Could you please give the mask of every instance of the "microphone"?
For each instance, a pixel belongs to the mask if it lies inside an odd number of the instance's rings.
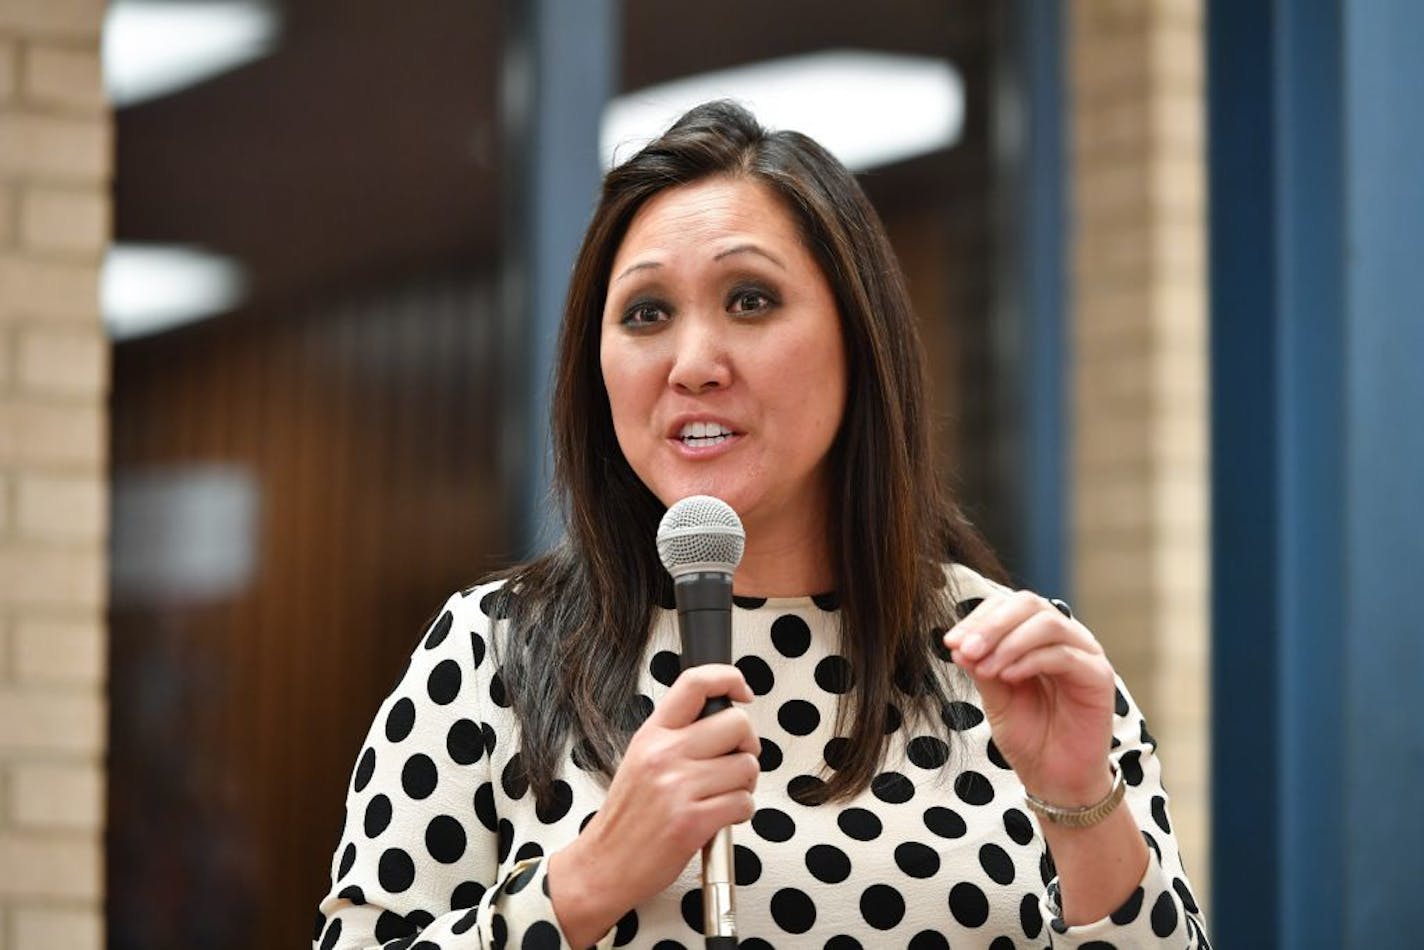
[[[661,561],[674,580],[683,669],[709,663],[731,664],[732,575],[744,554],[745,532],[738,516],[728,504],[715,497],[700,495],[683,498],[668,509],[657,530],[657,545]],[[732,829],[724,826],[702,849],[702,885],[705,946],[717,950],[734,950],[737,944],[735,919]],[[732,705],[727,697],[711,697],[705,703],[699,718],[704,718]]]

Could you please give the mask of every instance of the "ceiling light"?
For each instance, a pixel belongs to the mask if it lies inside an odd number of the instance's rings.
[[[105,17],[102,43],[105,85],[114,107],[121,108],[167,95],[269,54],[275,48],[281,25],[275,7],[267,0],[113,0]]]
[[[242,267],[234,261],[191,246],[118,244],[111,247],[106,256],[101,277],[101,307],[110,338],[121,341],[154,333],[234,309],[244,298],[247,281]]]
[[[707,100],[729,98],[748,106],[765,127],[802,132],[817,140],[853,171],[885,165],[953,145],[960,137],[964,116],[964,88],[959,72],[943,59],[845,50],[802,55],[688,77],[620,96],[607,105],[602,116],[600,151],[605,169],[626,158],[667,129],[686,110]]]

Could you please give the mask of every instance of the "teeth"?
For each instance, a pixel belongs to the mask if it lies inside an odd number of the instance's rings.
[[[680,432],[680,438],[684,440],[693,439],[705,439],[729,436],[733,433],[718,423],[699,422],[685,423]]]

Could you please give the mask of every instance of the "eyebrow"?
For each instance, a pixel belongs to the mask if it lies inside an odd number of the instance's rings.
[[[757,245],[753,244],[740,244],[720,252],[714,256],[713,261],[720,261],[727,257],[741,253],[751,253],[761,256],[782,269],[786,269],[785,265],[779,258]],[[635,272],[643,270],[660,268],[663,263],[656,261],[645,261],[634,264],[627,268],[614,279],[615,283]]]

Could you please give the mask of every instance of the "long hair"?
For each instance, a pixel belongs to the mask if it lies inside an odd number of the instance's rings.
[[[785,205],[833,291],[844,337],[848,380],[845,413],[831,451],[831,527],[843,651],[853,668],[856,683],[837,708],[837,734],[848,738],[850,753],[815,795],[817,800],[850,797],[867,787],[885,753],[888,709],[893,702],[933,722],[948,700],[939,636],[955,620],[943,564],[957,561],[995,578],[1003,575],[995,557],[946,494],[932,462],[923,352],[904,281],[880,220],[852,175],[820,145],[798,132],[768,132],[737,104],[721,101],[700,105],[605,177],[600,200],[575,262],[559,343],[552,413],[556,487],[566,507],[567,536],[550,554],[509,571],[499,610],[512,624],[500,658],[502,677],[522,730],[521,762],[540,802],[552,795],[554,774],[571,741],[577,763],[611,777],[629,737],[647,713],[638,706],[637,684],[655,606],[671,602],[671,586],[652,543],[664,506],[636,476],[617,443],[599,361],[600,323],[614,257],[634,215],[653,194],[713,176],[741,177],[769,187]]]

